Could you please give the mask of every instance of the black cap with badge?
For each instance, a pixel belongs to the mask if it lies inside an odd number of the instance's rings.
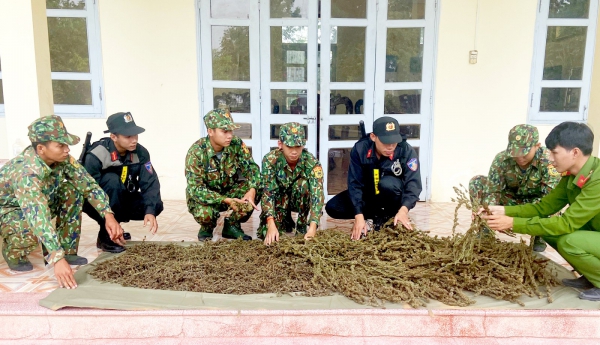
[[[385,116],[387,117],[381,117],[374,121],[373,126],[373,133],[378,137],[381,142],[385,144],[400,143],[403,139],[400,133],[400,129],[397,120],[391,117]]]
[[[145,131],[145,129],[136,125],[130,112],[120,112],[109,116],[106,122],[108,129],[104,133],[118,134],[127,136],[140,134]]]

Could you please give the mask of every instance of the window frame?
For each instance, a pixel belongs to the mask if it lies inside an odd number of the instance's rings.
[[[590,96],[592,68],[593,64],[597,22],[598,16],[598,0],[590,0],[588,18],[583,19],[573,18],[549,18],[549,12],[550,0],[539,0],[534,41],[534,50],[531,77],[529,99],[528,123],[535,124],[554,124],[566,121],[585,122],[587,121]],[[543,80],[546,45],[548,28],[555,26],[574,26],[587,27],[584,56],[581,80]],[[542,88],[581,88],[578,112],[541,112],[540,108]]]
[[[104,105],[102,71],[102,59],[100,33],[97,3],[93,0],[85,0],[86,10],[74,9],[46,9],[47,18],[54,17],[86,18],[89,64],[90,68],[90,72],[86,73],[76,72],[51,72],[51,80],[89,80],[91,83],[91,93],[92,105],[78,105],[54,104],[54,110],[55,114],[68,118],[91,118],[104,117]]]
[[[0,117],[4,117],[5,115],[5,108],[4,103],[0,103]],[[2,82],[2,72],[0,69],[0,82]],[[2,87],[2,91],[3,93],[3,89]],[[2,84],[4,87],[3,83]]]

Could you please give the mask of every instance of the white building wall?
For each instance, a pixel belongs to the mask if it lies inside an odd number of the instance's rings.
[[[441,1],[435,93],[433,128],[432,201],[449,201],[454,195],[453,186],[466,185],[473,175],[487,173],[495,154],[506,147],[509,128],[520,123],[526,123],[527,119],[535,24],[538,0],[479,1],[479,13],[477,29],[477,48],[479,52],[477,64],[469,64],[469,51],[474,49],[477,0]],[[542,142],[553,126],[540,127]]]
[[[184,175],[185,156],[189,147],[200,135],[200,121],[198,95],[197,47],[195,6],[193,0],[151,1],[143,0],[104,0],[99,2],[99,16],[101,32],[104,84],[105,115],[121,111],[130,111],[138,125],[147,130],[139,136],[140,143],[150,150],[153,165],[159,174],[163,199],[184,199],[186,182]],[[107,128],[104,119],[65,119],[68,129],[83,138],[88,130],[93,131],[93,140],[106,135],[101,132]],[[77,156],[81,150],[80,146],[73,149],[73,154]]]

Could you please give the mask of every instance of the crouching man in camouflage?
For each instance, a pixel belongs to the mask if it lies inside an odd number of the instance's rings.
[[[81,217],[84,198],[104,217],[107,229],[112,239],[120,243],[125,243],[122,239],[123,230],[115,219],[109,206],[106,194],[86,171],[69,153],[69,145],[77,144],[80,138],[68,133],[60,117],[52,115],[37,119],[29,127],[28,137],[33,144],[7,163],[0,171],[0,232],[3,242],[2,254],[11,269],[17,271],[28,271],[34,268],[26,256],[38,247],[38,240],[42,242],[47,264],[54,264],[55,275],[60,287],[73,288],[77,287],[70,264],[77,265],[86,264],[88,260],[77,255],[78,245],[81,229]],[[56,216],[56,227],[50,220]]]
[[[324,203],[323,186],[323,170],[318,160],[304,148],[306,142],[304,129],[298,122],[291,122],[281,126],[279,135],[278,148],[271,151],[262,159],[262,177],[264,185],[264,193],[261,200],[262,213],[260,217],[261,221],[258,231],[258,237],[263,238],[266,245],[279,240],[279,236],[285,231],[290,232],[294,230],[304,235],[305,240],[315,236]],[[299,213],[297,223],[295,225],[291,215],[292,211]]]
[[[513,127],[509,133],[509,141],[507,149],[497,154],[489,170],[488,176],[477,175],[470,180],[469,185],[470,196],[489,206],[498,205],[515,206],[530,203],[537,203],[557,185],[560,179],[560,175],[549,160],[549,151],[539,143],[539,136],[537,128],[531,125],[522,124]],[[531,238],[534,242],[533,250],[537,252],[543,252],[547,244],[538,236]]]
[[[260,199],[260,171],[249,150],[241,139],[233,134],[233,130],[241,127],[234,123],[229,113],[221,109],[215,109],[205,114],[204,121],[208,131],[208,136],[200,139],[193,144],[188,151],[186,158],[185,174],[187,180],[186,197],[188,209],[200,226],[197,240],[202,241],[211,238],[221,212],[231,208],[233,211],[229,217],[224,219],[223,238],[242,238],[246,240],[252,240],[250,236],[244,234],[240,224],[248,220]],[[248,210],[244,204],[252,205]]]

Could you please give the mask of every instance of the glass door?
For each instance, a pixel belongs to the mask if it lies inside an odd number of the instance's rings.
[[[261,153],[263,157],[271,148],[277,147],[280,125],[289,122],[298,122],[305,126],[307,137],[307,149],[317,156],[317,39],[318,0],[263,0],[260,4],[260,48],[261,70],[261,116],[262,144]]]
[[[362,137],[358,121],[364,121],[368,132],[372,128],[373,116],[373,102],[376,31],[376,2],[365,0],[321,0],[320,40],[320,149],[320,160],[326,172],[324,180],[326,195],[332,196],[346,189],[351,147]]]
[[[258,0],[206,0],[200,2],[199,9],[200,16],[201,78],[201,112],[202,116],[211,109],[218,108],[229,109],[234,121],[242,127],[235,131],[236,135],[242,138],[252,152],[254,160],[260,164],[262,158],[260,134],[260,93],[259,6]],[[202,123],[203,133],[206,133]]]
[[[383,116],[390,116],[396,118],[401,126],[400,131],[407,136],[409,144],[413,146],[418,153],[423,187],[421,201],[429,194],[429,182],[431,159],[431,115],[433,75],[433,59],[435,31],[435,0],[379,0],[379,9],[377,17],[377,35],[374,114],[376,118]]]

